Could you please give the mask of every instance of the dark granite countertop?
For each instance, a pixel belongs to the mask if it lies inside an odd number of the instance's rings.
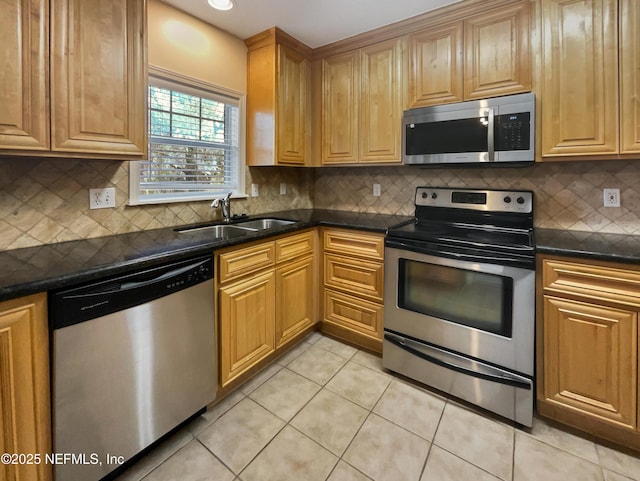
[[[0,252],[0,301],[21,296],[55,289],[99,278],[121,273],[133,268],[141,268],[163,262],[211,252],[218,249],[301,229],[320,225],[350,228],[384,233],[388,227],[407,220],[412,217],[314,209],[281,211],[253,216],[252,218],[270,217],[297,220],[294,224],[257,232],[250,232],[240,237],[215,239],[205,231],[188,234],[180,234],[172,227],[83,240],[65,242]]]
[[[539,253],[582,258],[631,264],[640,264],[640,237],[633,235],[600,233],[565,230],[543,229],[535,229],[536,252]]]

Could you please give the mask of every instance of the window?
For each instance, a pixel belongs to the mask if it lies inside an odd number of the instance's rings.
[[[196,80],[164,72],[158,75],[159,69],[150,69],[148,93],[149,147],[147,160],[130,162],[130,204],[141,204],[210,199],[230,191],[235,195],[244,195],[244,160],[241,147],[241,133],[243,99],[242,95],[212,86]]]

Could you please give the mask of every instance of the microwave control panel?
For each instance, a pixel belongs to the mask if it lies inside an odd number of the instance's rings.
[[[496,151],[503,151],[526,150],[530,149],[530,124],[531,120],[529,111],[524,113],[517,113],[498,115],[496,117],[496,127],[497,135],[495,136],[496,142]]]

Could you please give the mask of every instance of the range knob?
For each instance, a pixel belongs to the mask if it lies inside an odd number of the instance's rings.
[[[431,198],[434,199],[438,198],[437,197],[437,192],[436,194],[435,192],[431,194]]]
[[[523,204],[525,203],[525,199],[521,196],[517,198],[516,201],[519,204]]]
[[[421,196],[424,200],[425,199],[428,197],[428,194],[425,192],[422,192]]]
[[[511,203],[512,200],[510,196],[505,196],[503,200],[504,202],[508,204]]]

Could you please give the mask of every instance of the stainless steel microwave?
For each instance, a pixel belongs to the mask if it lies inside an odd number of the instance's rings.
[[[403,164],[422,165],[453,164],[470,165],[526,163],[534,161],[535,131],[535,94],[520,94],[508,96],[405,110],[403,117]]]

